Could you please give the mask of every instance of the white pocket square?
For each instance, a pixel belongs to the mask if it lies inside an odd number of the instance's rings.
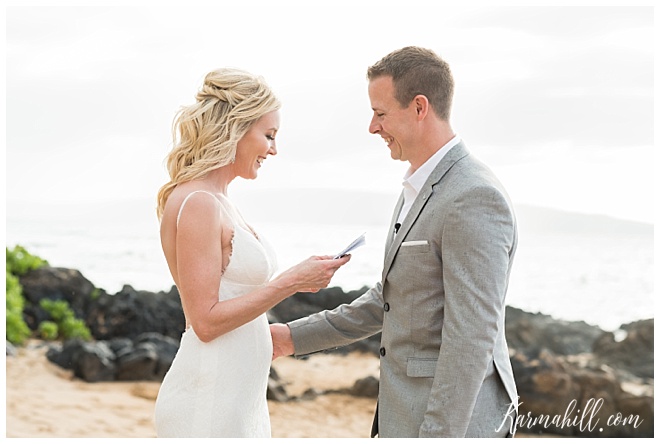
[[[428,245],[429,242],[426,240],[415,240],[413,241],[406,241],[402,242],[401,246],[404,247],[409,246]]]

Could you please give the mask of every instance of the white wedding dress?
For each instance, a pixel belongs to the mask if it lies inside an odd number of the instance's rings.
[[[177,354],[161,385],[155,405],[155,422],[157,437],[271,437],[270,422],[266,394],[272,355],[272,342],[266,314],[262,314],[254,320],[207,343],[202,342],[190,327],[183,333]],[[219,301],[240,297],[249,292],[264,286],[271,279],[276,267],[274,251],[265,241],[237,223],[236,216],[231,216],[234,228],[231,257],[221,279]],[[232,213],[225,203],[226,213]]]

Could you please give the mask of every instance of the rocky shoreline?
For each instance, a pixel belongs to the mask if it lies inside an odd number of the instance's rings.
[[[513,307],[507,307],[506,330],[514,372],[520,396],[519,405],[518,431],[528,434],[548,434],[589,437],[653,437],[653,385],[654,319],[648,319],[624,325],[615,334],[585,323],[556,320],[547,315],[528,313]],[[88,342],[73,340],[52,344],[47,353],[48,360],[72,372],[75,377],[88,382],[113,381],[161,381],[176,353],[184,322],[177,289],[155,293],[136,290],[129,286],[112,295],[98,289],[77,270],[62,268],[44,267],[30,272],[20,278],[26,302],[24,313],[26,321],[32,330],[49,316],[38,306],[41,299],[66,300],[77,317],[84,320],[95,340]],[[270,322],[284,322],[350,301],[362,294],[366,289],[346,292],[339,288],[330,288],[314,294],[298,293],[272,309],[268,314]],[[272,368],[268,398],[278,402],[286,402],[323,395],[321,391],[311,390],[299,396],[290,395]],[[378,378],[370,377],[357,381],[353,387],[342,392],[354,396],[376,398]],[[359,351],[377,355],[381,336],[377,335],[352,345],[327,352],[341,354]],[[7,356],[11,356],[13,347],[7,342]]]

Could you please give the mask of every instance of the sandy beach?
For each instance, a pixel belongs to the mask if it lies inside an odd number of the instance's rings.
[[[87,383],[73,377],[72,373],[49,362],[45,356],[47,348],[41,341],[31,341],[26,346],[18,348],[18,356],[6,356],[6,438],[152,438],[156,435],[152,419],[153,407],[159,386],[159,382],[117,382]],[[349,437],[368,438],[375,407],[375,400],[336,394],[320,395],[313,400],[282,403],[269,401],[273,438],[334,438]],[[379,359],[371,355],[353,354],[347,356],[316,354],[305,360],[281,357],[272,364],[290,395],[300,395],[310,388],[321,391],[352,387],[356,380],[370,375],[378,376]]]
[[[87,383],[73,377],[72,372],[61,368],[46,359],[47,344],[32,339],[26,346],[18,348],[18,356],[6,356],[6,438],[156,438],[152,417],[154,405],[160,382],[113,382]],[[340,394],[322,394],[311,400],[299,400],[282,403],[269,400],[272,438],[369,438],[376,400]],[[370,376],[379,376],[379,359],[371,354],[352,353],[345,356],[334,354],[316,354],[303,361],[288,357],[274,361],[273,366],[290,396],[299,396],[309,389],[323,392],[352,387],[356,380]],[[516,438],[529,438],[538,436],[517,433]]]

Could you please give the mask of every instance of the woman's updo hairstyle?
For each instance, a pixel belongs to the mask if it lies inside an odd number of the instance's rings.
[[[279,109],[281,105],[263,78],[238,69],[224,68],[207,73],[203,85],[196,95],[196,102],[190,106],[182,107],[175,117],[173,127],[173,148],[166,158],[170,181],[160,188],[157,199],[157,215],[160,220],[169,195],[178,184],[201,178],[211,171],[231,163],[235,160],[237,143],[249,129],[253,123],[266,114]]]

